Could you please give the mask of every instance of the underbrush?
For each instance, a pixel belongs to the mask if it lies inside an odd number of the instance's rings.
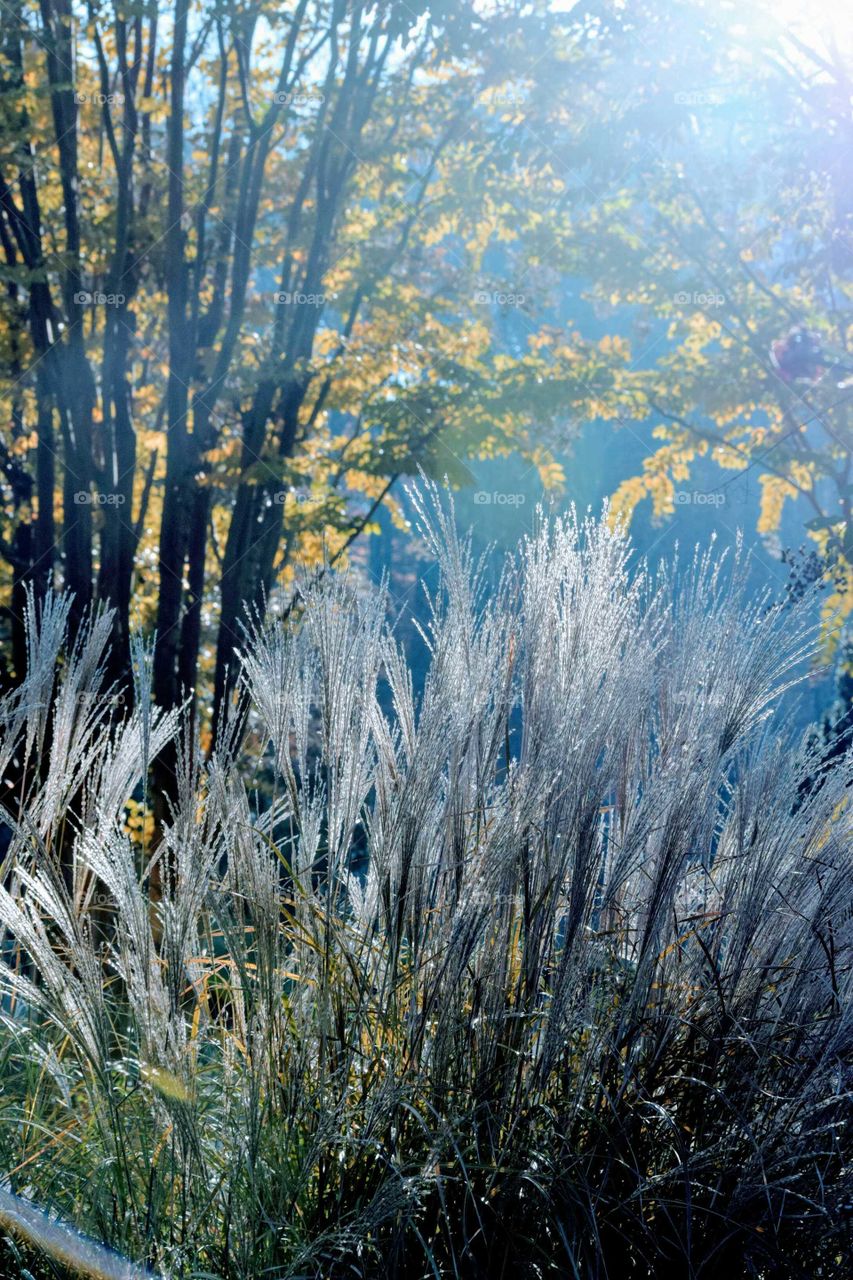
[[[165,1276],[256,1277],[784,1277],[845,1276],[850,1247],[851,891],[847,761],[826,772],[769,715],[814,644],[805,614],[748,597],[744,568],[701,557],[679,574],[630,569],[627,539],[599,523],[547,522],[508,565],[501,589],[488,593],[447,515],[431,505],[423,526],[443,574],[428,635],[430,669],[421,696],[387,626],[386,598],[331,575],[305,589],[298,612],[249,634],[241,660],[244,701],[203,763],[177,715],[159,713],[149,699],[150,652],[137,644],[134,708],[121,715],[102,679],[110,617],[98,616],[69,652],[66,603],[53,597],[30,611],[28,676],[0,705],[8,842],[0,894],[5,986],[0,1062],[0,1147],[7,1188]],[[177,744],[177,801],[155,844],[148,837],[148,766],[169,741]],[[35,1252],[25,1263],[33,1275],[57,1275],[56,1263]]]

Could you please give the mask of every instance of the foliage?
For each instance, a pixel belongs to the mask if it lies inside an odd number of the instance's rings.
[[[16,0],[0,10],[0,399],[2,403],[0,553],[7,564],[8,680],[23,676],[25,587],[63,586],[73,593],[72,630],[93,598],[114,608],[118,635],[110,669],[130,694],[130,624],[159,632],[154,694],[168,708],[215,673],[215,710],[228,697],[246,604],[261,610],[274,584],[290,587],[298,563],[344,559],[355,535],[374,532],[381,502],[401,521],[392,486],[415,469],[465,483],[470,459],[519,451],[552,489],[563,480],[554,452],[569,445],[577,422],[596,420],[608,431],[649,419],[660,444],[613,498],[617,516],[648,499],[658,520],[673,514],[680,490],[703,464],[721,468],[720,500],[736,472],[753,472],[762,492],[760,531],[774,552],[785,503],[800,503],[830,582],[824,625],[850,609],[850,184],[850,72],[842,51],[784,29],[761,0],[739,7],[689,0],[554,10],[547,2],[403,4],[300,0],[294,6],[177,4],[166,22],[155,6]],[[830,355],[814,377],[785,380],[771,362],[772,345],[795,323],[811,326]]]
[[[609,405],[620,423],[647,419],[659,444],[650,449],[639,474],[625,478],[614,495],[613,514],[628,518],[640,502],[649,502],[656,520],[667,520],[692,487],[714,502],[717,521],[732,526],[726,501],[739,474],[753,478],[761,496],[758,530],[773,558],[781,556],[780,529],[784,505],[796,503],[826,577],[825,636],[830,651],[838,638],[837,620],[852,607],[851,463],[853,204],[847,160],[853,140],[849,44],[824,40],[819,22],[783,25],[774,5],[705,5],[675,1],[663,7],[632,6],[625,32],[633,55],[608,59],[600,88],[603,102],[618,104],[607,126],[616,139],[596,156],[573,149],[572,128],[554,131],[555,161],[574,165],[565,197],[573,210],[550,257],[555,267],[577,272],[603,326],[622,326],[627,338],[610,352],[614,392]],[[773,351],[798,325],[809,329],[822,356],[809,369],[780,370]]]
[[[216,663],[216,703],[223,699],[246,602],[260,609],[274,581],[289,581],[295,561],[342,555],[353,535],[365,529],[398,476],[417,469],[465,480],[467,457],[521,449],[552,486],[562,477],[549,451],[595,390],[597,360],[539,351],[542,314],[531,321],[531,343],[510,356],[494,335],[507,284],[493,278],[487,248],[502,245],[504,271],[522,281],[529,265],[519,223],[534,224],[553,183],[537,188],[530,163],[513,149],[518,83],[535,67],[544,46],[580,94],[595,69],[597,53],[580,47],[592,19],[586,10],[553,22],[545,5],[420,5],[302,0],[294,6],[176,4],[168,21],[158,21],[157,3],[91,5],[17,0],[0,13],[0,244],[5,291],[0,304],[5,416],[3,554],[10,569],[11,677],[23,676],[23,600],[28,581],[40,592],[57,581],[73,593],[72,630],[93,598],[114,608],[119,638],[111,660],[130,697],[129,638],[132,620],[159,633],[154,693],[162,706],[175,706]]]
[[[151,652],[136,648],[137,705],[116,722],[102,677],[108,616],[97,616],[61,662],[69,606],[51,597],[29,611],[27,680],[2,700],[2,766],[18,751],[26,763],[17,805],[6,796],[8,843],[0,899],[5,955],[0,1138],[10,1186],[124,1252],[174,1276],[385,1276],[842,1275],[850,1197],[851,964],[849,762],[845,757],[809,788],[815,759],[767,718],[817,642],[806,612],[747,597],[742,567],[699,555],[684,571],[631,569],[625,533],[591,521],[546,521],[507,564],[502,590],[487,598],[449,511],[421,506],[425,536],[443,571],[426,640],[432,663],[417,706],[405,658],[387,629],[382,591],[359,593],[334,573],[304,587],[300,616],[259,624],[244,648],[241,678],[249,720],[233,719],[204,766],[176,718],[150,705]],[[147,764],[169,734],[179,741],[176,808],[156,848],[126,827],[129,798],[143,805]],[[246,755],[274,780],[264,805],[236,761]]]

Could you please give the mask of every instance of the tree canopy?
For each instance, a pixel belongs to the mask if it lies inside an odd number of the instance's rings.
[[[96,601],[117,611],[113,677],[130,690],[131,628],[156,629],[155,696],[166,707],[213,680],[213,718],[226,695],[242,620],[292,579],[295,564],[340,559],[385,503],[399,521],[394,480],[418,469],[464,483],[468,459],[520,451],[553,488],[563,479],[556,457],[576,422],[595,418],[614,430],[638,418],[654,419],[660,446],[614,496],[617,516],[648,498],[665,519],[697,458],[730,470],[756,466],[763,492],[761,531],[770,538],[786,500],[806,503],[817,554],[837,575],[835,609],[852,604],[848,405],[843,356],[848,339],[851,203],[849,78],[839,51],[810,48],[770,22],[764,9],[679,0],[669,6],[521,3],[369,4],[348,0],[173,5],[12,0],[0,13],[0,201],[3,503],[0,527],[10,641],[5,678],[19,681],[26,662],[24,598],[58,584],[73,593],[72,630]],[[785,378],[771,361],[774,345],[795,325],[814,330],[833,355],[809,378]],[[565,309],[567,281],[580,281],[607,329],[593,340]]]

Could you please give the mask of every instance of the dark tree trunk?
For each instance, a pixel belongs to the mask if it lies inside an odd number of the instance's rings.
[[[242,483],[238,489],[227,538],[221,578],[221,608],[216,658],[213,711],[214,734],[226,702],[232,693],[236,676],[235,653],[241,642],[241,624],[251,611],[262,615],[266,595],[271,585],[273,564],[282,526],[283,506],[277,499],[281,484],[266,485]],[[242,466],[245,472],[256,464],[264,449],[266,427],[272,408],[276,386],[268,379],[259,386],[251,407],[244,416]],[[292,418],[287,431],[292,448],[299,409],[306,390],[303,383],[301,390],[291,394]]]
[[[55,476],[54,401],[58,381],[56,351],[53,347],[56,319],[47,281],[41,234],[41,213],[35,177],[34,157],[31,144],[24,143],[18,173],[20,209],[10,186],[0,176],[0,204],[4,220],[2,242],[7,263],[14,268],[19,258],[31,272],[28,288],[28,328],[35,353],[36,445],[36,515],[30,524],[17,530],[13,540],[12,641],[16,678],[23,678],[26,654],[23,621],[27,590],[30,584],[38,600],[52,584],[56,550],[54,503]],[[3,10],[3,50],[5,62],[2,80],[13,98],[23,79],[22,31],[26,30],[19,2]],[[19,107],[14,123],[24,138],[29,135],[30,123],[26,109]]]
[[[68,394],[61,400],[59,408],[64,454],[63,483],[63,533],[62,538],[64,583],[72,598],[69,611],[70,636],[74,640],[92,601],[92,572],[93,524],[92,520],[93,476],[91,445],[92,412],[94,407],[94,385],[90,369],[80,346],[75,341],[68,351],[63,351],[62,374]]]
[[[178,682],[177,664],[192,491],[191,443],[188,435],[189,384],[192,366],[187,308],[188,284],[185,249],[183,176],[185,57],[189,14],[185,0],[175,0],[174,31],[170,77],[171,97],[168,131],[169,196],[166,243],[170,369],[167,388],[167,426],[168,448],[159,555],[160,577],[154,669],[154,697],[161,706],[170,708],[179,704],[181,693]]]
[[[28,588],[32,583],[33,549],[33,525],[26,514],[31,506],[33,493],[33,477],[15,455],[3,447],[2,470],[10,489],[17,519],[10,544],[5,553],[12,569],[9,644],[11,660],[11,672],[3,665],[3,682],[5,686],[20,683],[26,673],[26,633],[24,623]],[[13,441],[20,439],[26,432],[22,399],[16,396],[12,416],[12,431]],[[20,377],[20,367],[16,359],[13,368],[13,376]]]
[[[185,0],[175,0],[173,45],[170,72],[170,111],[167,140],[169,174],[166,246],[166,280],[168,296],[169,370],[166,396],[167,440],[166,479],[160,530],[158,611],[153,673],[153,695],[160,707],[176,708],[183,698],[177,668],[184,589],[184,579],[194,487],[191,440],[188,429],[190,382],[194,361],[187,307],[189,284],[186,254],[185,212],[183,179],[185,59],[188,30],[188,7]],[[177,750],[171,742],[152,763],[155,824],[162,826],[177,795]],[[159,892],[159,870],[152,883],[152,892]]]
[[[120,135],[116,133],[111,117],[107,116],[107,132],[117,175],[115,242],[106,292],[122,300],[108,313],[105,324],[102,374],[103,388],[104,457],[100,491],[104,499],[98,596],[115,611],[115,632],[108,659],[108,678],[117,684],[126,704],[132,699],[133,683],[130,668],[130,606],[134,559],[137,542],[132,511],[137,448],[132,416],[132,397],[128,365],[135,331],[135,315],[129,307],[137,286],[131,244],[134,221],[133,169],[138,129],[135,94],[141,67],[139,56],[129,65],[125,19],[116,18],[116,47],[122,82],[126,90]],[[110,87],[106,66],[101,64],[101,88],[106,99]],[[139,55],[141,36],[141,19],[137,19],[136,44]]]
[[[116,324],[114,362],[110,391],[104,400],[106,455],[101,490],[104,500],[102,513],[101,560],[98,582],[98,597],[115,611],[114,634],[108,660],[108,679],[117,683],[126,702],[132,695],[133,684],[130,674],[130,608],[136,537],[132,521],[133,490],[136,461],[136,437],[132,422],[127,367],[128,350],[132,335],[129,313],[123,310]]]
[[[189,694],[196,690],[201,636],[202,607],[205,583],[207,532],[210,507],[209,489],[198,487],[193,495],[189,524],[188,547],[187,596],[181,631],[178,670],[178,679],[181,688]],[[191,716],[195,706],[191,705]]]
[[[66,342],[56,348],[58,373],[54,386],[62,431],[64,454],[63,497],[63,546],[65,586],[73,595],[69,616],[72,640],[76,634],[92,600],[92,504],[93,491],[92,424],[96,395],[95,380],[85,352],[83,291],[79,213],[79,192],[77,111],[71,79],[75,58],[71,0],[41,0],[48,77],[63,199],[66,268],[62,286],[68,326]]]
[[[53,584],[53,574],[56,551],[56,528],[54,512],[55,472],[56,456],[53,423],[53,409],[46,376],[39,369],[36,382],[37,412],[36,479],[37,513],[35,522],[32,577],[37,597],[42,597]]]

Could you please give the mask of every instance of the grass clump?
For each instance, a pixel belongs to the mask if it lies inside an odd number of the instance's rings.
[[[110,619],[98,618],[62,663],[67,607],[56,599],[31,612],[29,674],[1,706],[4,774],[18,761],[2,889],[4,1017],[0,1054],[0,1140],[7,1187],[158,1272],[177,1277],[653,1277],[842,1277],[849,1247],[851,1010],[850,767],[843,759],[815,785],[816,760],[767,720],[814,643],[805,615],[748,597],[743,567],[700,556],[684,574],[630,570],[627,538],[603,523],[551,520],[523,544],[490,594],[441,507],[430,505],[422,525],[443,574],[427,631],[430,668],[420,697],[388,625],[382,590],[364,594],[332,574],[305,590],[298,615],[253,631],[241,659],[248,731],[236,717],[205,764],[148,695],[149,653],[139,648],[135,709],[117,718],[101,679]],[[142,789],[150,761],[170,739],[178,742],[179,800],[154,849],[127,829],[127,802]],[[251,755],[273,780],[263,794],[244,765]]]

